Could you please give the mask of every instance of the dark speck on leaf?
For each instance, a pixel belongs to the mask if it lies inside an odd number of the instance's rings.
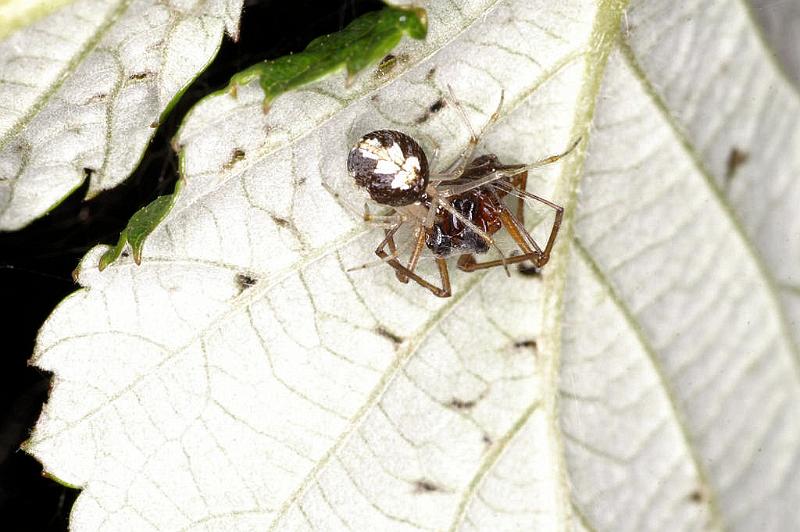
[[[541,273],[541,269],[535,266],[526,264],[520,264],[518,267],[518,272],[522,275],[532,277],[538,277]]]
[[[419,479],[414,482],[415,489],[415,493],[429,493],[439,491],[442,489],[431,481],[426,479]]]
[[[396,55],[392,54],[387,54],[380,62],[376,68],[375,72],[375,76],[379,78],[387,76],[391,73],[400,65],[405,63],[409,60],[409,56],[406,54],[400,54]]]
[[[392,54],[388,54],[379,62],[376,72],[380,77],[388,73],[395,66],[396,62],[396,56]]]
[[[399,336],[395,334],[381,326],[380,326],[375,329],[376,333],[386,338],[395,344],[400,344],[404,340]]]
[[[273,215],[272,214],[272,219],[275,224],[279,226],[284,228],[289,227],[290,223],[287,219]]]
[[[419,124],[426,122],[431,116],[439,111],[446,106],[446,101],[442,98],[440,98],[431,104],[426,112],[418,118],[417,118],[416,122]]]
[[[95,103],[103,101],[108,97],[107,93],[99,93],[94,95],[85,102],[88,104]]]
[[[464,410],[473,408],[478,401],[472,400],[465,400],[454,398],[447,404],[452,408],[460,410]]]
[[[246,154],[245,155],[245,151],[239,148],[235,148],[232,152],[230,159],[224,164],[224,168],[229,169],[233,167],[235,163],[244,159]]]
[[[240,290],[244,290],[253,286],[257,283],[257,279],[247,274],[243,273],[237,273],[235,277],[235,281]]]
[[[726,176],[726,180],[731,180],[735,175],[740,166],[747,162],[749,158],[748,152],[743,151],[734,146],[730,151],[727,161]]]
[[[445,100],[442,98],[440,98],[432,104],[430,105],[429,110],[431,113],[435,113],[441,110],[446,104]]]
[[[705,498],[702,491],[703,490],[697,489],[693,491],[692,491],[689,496],[689,500],[693,502],[698,504],[703,502]]]
[[[534,350],[536,350],[538,346],[536,340],[530,339],[526,340],[524,340],[516,342],[515,341],[514,347],[519,348],[528,348]]]

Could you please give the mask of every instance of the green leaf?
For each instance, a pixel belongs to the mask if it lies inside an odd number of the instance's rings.
[[[173,193],[158,197],[149,204],[142,208],[133,215],[125,229],[121,232],[117,244],[105,252],[100,259],[98,269],[102,271],[119,257],[127,244],[131,247],[134,260],[137,265],[141,263],[142,250],[147,236],[152,233],[169,212],[174,204],[178,194],[183,186],[183,180],[178,180]]]
[[[397,45],[404,33],[415,39],[425,39],[427,32],[427,13],[421,8],[404,9],[388,6],[382,10],[368,13],[355,20],[342,31],[315,38],[303,52],[256,64],[232,77],[228,90],[235,94],[238,87],[258,78],[264,93],[263,107],[266,111],[277,96],[287,91],[318,79],[346,65],[349,83],[355,74],[382,58]]]

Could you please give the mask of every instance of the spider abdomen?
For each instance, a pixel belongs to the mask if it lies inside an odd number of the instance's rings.
[[[419,200],[428,184],[429,176],[428,162],[424,152],[415,140],[402,132],[391,130],[377,130],[364,135],[350,151],[347,162],[348,171],[359,186],[366,188],[372,199],[381,204],[395,207],[408,205]]]

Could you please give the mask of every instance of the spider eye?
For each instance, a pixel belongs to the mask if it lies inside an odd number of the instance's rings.
[[[409,205],[419,200],[427,187],[429,176],[428,162],[423,150],[415,140],[402,132],[390,130],[377,130],[363,136],[350,151],[347,163],[348,171],[359,186],[366,188],[373,200],[384,205],[395,206]]]

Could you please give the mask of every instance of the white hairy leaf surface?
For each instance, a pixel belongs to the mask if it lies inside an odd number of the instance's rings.
[[[0,43],[0,225],[0,230],[18,229],[40,217],[88,179],[88,197],[117,185],[129,176],[138,163],[162,116],[180,93],[212,59],[220,45],[224,31],[235,37],[242,0],[205,0],[169,2],[150,0],[78,0],[5,37]]]
[[[762,37],[762,28],[741,1],[631,3],[577,1],[479,0],[471,2],[429,2],[430,35],[424,43],[403,40],[394,72],[360,74],[348,88],[343,73],[278,97],[264,115],[258,87],[208,97],[189,114],[177,138],[186,183],[171,214],[147,242],[140,267],[129,257],[98,272],[99,247],[82,260],[78,291],[58,306],[41,331],[32,363],[54,373],[52,393],[27,447],[54,477],[83,488],[70,517],[73,530],[790,530],[800,519],[800,377],[798,347],[800,252],[798,93]],[[423,141],[436,167],[447,166],[469,136],[453,105],[428,113],[450,85],[478,129],[505,96],[499,119],[483,136],[477,153],[495,153],[505,162],[528,162],[561,151],[579,136],[583,141],[571,156],[530,176],[528,190],[566,205],[566,218],[554,257],[539,278],[497,269],[466,274],[451,266],[453,297],[440,300],[416,285],[399,283],[387,265],[351,270],[372,260],[383,230],[368,226],[349,207],[360,209],[362,199],[345,172],[345,159],[355,137],[371,129],[400,129]],[[530,219],[537,238],[548,229]]]

